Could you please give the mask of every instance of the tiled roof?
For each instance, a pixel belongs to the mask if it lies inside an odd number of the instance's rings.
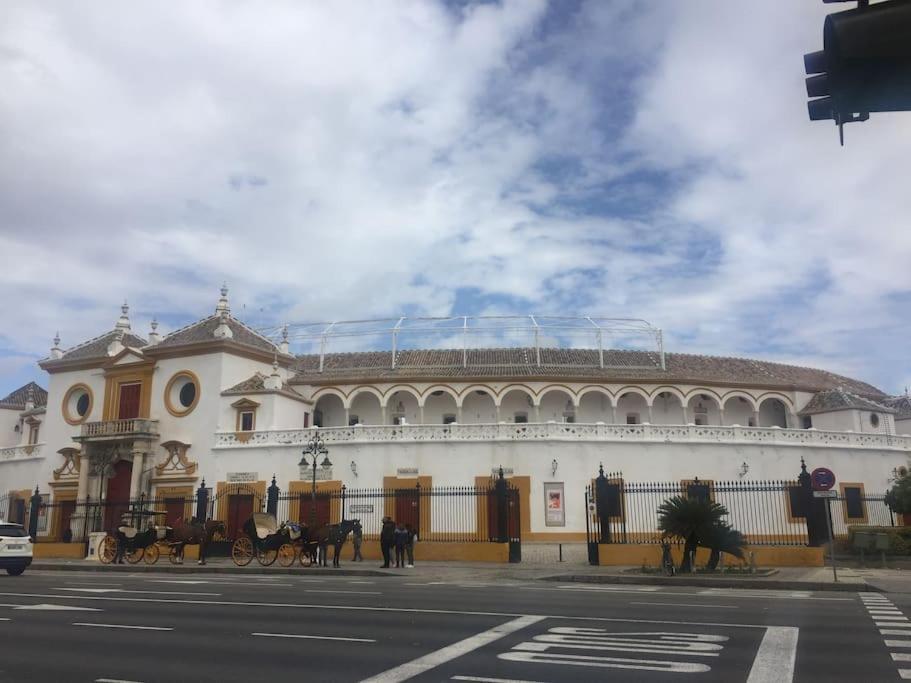
[[[111,343],[119,334],[119,330],[113,330],[98,337],[87,341],[64,352],[61,360],[86,360],[98,358],[104,358],[108,356],[108,348]],[[140,337],[129,332],[125,332],[121,341],[124,347],[139,348],[146,346],[148,342]]]
[[[408,350],[397,353],[395,369],[391,367],[391,353],[386,351],[325,354],[323,372],[319,372],[319,354],[299,355],[293,367],[296,373],[290,383],[299,384],[350,381],[397,381],[403,379],[438,378],[517,379],[525,377],[547,377],[598,381],[707,382],[719,384],[772,386],[813,391],[843,387],[857,394],[878,398],[886,395],[872,385],[823,370],[750,359],[671,353],[665,354],[666,370],[659,369],[657,353],[637,351],[604,350],[604,368],[599,367],[598,350],[541,348],[539,366],[535,348],[493,348],[467,350],[467,364],[463,365],[463,350]]]
[[[164,348],[189,344],[217,341],[214,331],[219,325],[221,319],[219,315],[214,315],[177,330],[166,337],[154,348]],[[247,326],[235,318],[227,316],[227,325],[231,329],[233,336],[230,341],[274,353],[278,351],[277,347],[268,339]]]
[[[291,396],[295,398],[301,398],[303,397],[286,382],[283,383],[282,388],[278,390],[272,389],[267,389],[265,386],[266,375],[258,372],[249,378],[223,391],[221,395],[239,395],[253,393],[267,393],[272,392],[279,393]]]
[[[8,408],[24,410],[29,391],[31,389],[33,400],[36,407],[46,406],[47,400],[47,391],[34,382],[30,382],[15,390],[0,400],[0,408]]]
[[[896,419],[904,419],[911,418],[911,396],[905,394],[899,396],[891,397],[881,400],[883,404],[897,411]]]
[[[879,412],[894,413],[895,410],[882,404],[857,395],[842,388],[817,392],[798,414],[803,415],[809,415],[848,409],[852,409]]]

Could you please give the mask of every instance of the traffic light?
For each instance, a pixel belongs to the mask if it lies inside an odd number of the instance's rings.
[[[911,111],[911,0],[891,0],[870,4],[865,0],[858,0],[858,8],[829,15],[825,19],[823,31],[824,50],[804,55],[807,95],[812,98],[808,103],[809,120],[833,120],[838,125],[842,146],[844,123],[868,120],[870,112]],[[843,2],[848,0],[824,0],[824,2]]]

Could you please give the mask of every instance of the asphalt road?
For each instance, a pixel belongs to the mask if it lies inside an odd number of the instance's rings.
[[[898,681],[902,667],[911,669],[911,624],[906,620],[911,594],[895,595],[592,585],[505,581],[486,584],[428,582],[417,569],[401,576],[377,577],[190,575],[30,571],[19,577],[0,577],[0,681],[285,681],[460,681],[495,682],[674,681],[678,680],[765,683],[793,681]]]

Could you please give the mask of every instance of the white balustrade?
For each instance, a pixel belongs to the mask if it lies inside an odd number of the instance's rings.
[[[23,445],[0,448],[0,462],[38,458],[42,456],[42,443],[37,444]]]
[[[592,424],[547,422],[543,423],[457,424],[439,425],[366,425],[320,428],[318,432],[325,443],[427,442],[432,441],[607,441],[722,443],[756,443],[898,450],[911,451],[911,437],[876,434],[795,429],[743,427],[738,426]],[[232,448],[264,446],[305,445],[312,436],[314,428],[280,430],[265,430],[246,433],[222,432],[215,433],[215,448]]]

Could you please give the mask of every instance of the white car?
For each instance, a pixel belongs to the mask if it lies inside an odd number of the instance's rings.
[[[8,574],[15,576],[22,574],[32,562],[33,551],[32,546],[32,540],[22,525],[6,522],[0,520],[0,568],[5,568]]]

